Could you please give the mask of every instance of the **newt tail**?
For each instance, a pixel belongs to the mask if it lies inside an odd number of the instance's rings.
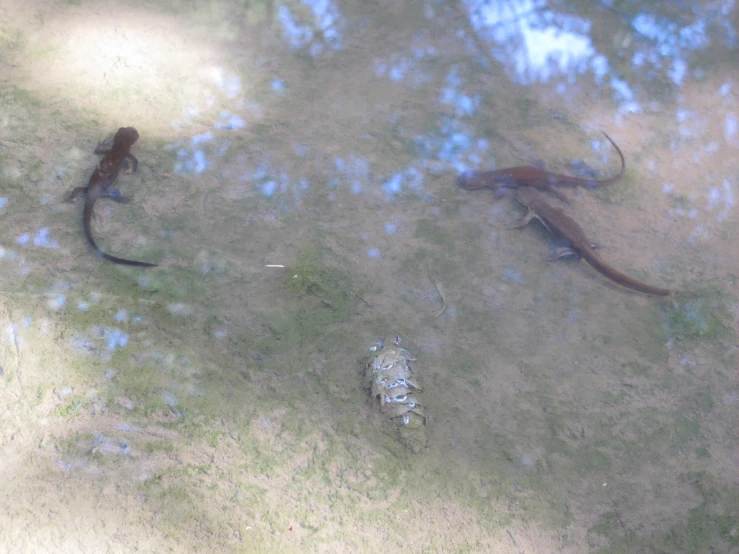
[[[597,271],[612,281],[628,289],[651,295],[660,296],[668,296],[676,293],[678,291],[652,286],[636,280],[620,272],[611,266],[602,261],[595,253],[591,245],[586,248],[578,249],[583,258]]]
[[[117,264],[141,267],[156,267],[157,264],[120,258],[106,253],[100,249],[94,240],[91,228],[91,219],[95,202],[97,197],[88,196],[85,201],[83,213],[83,226],[86,237],[89,243],[98,253],[103,258]]]

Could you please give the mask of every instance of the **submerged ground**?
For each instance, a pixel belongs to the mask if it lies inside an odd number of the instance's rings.
[[[4,227],[0,245],[0,552],[350,552],[733,552],[737,547],[737,240],[736,13],[717,19],[708,2],[686,15],[665,2],[642,13],[571,3],[554,8],[512,2],[498,12],[476,2],[351,3],[244,2],[122,4],[0,4],[0,218]],[[703,291],[701,298],[653,298],[619,289],[578,260],[546,261],[551,238],[541,225],[510,229],[525,212],[512,196],[459,189],[454,180],[462,170],[545,163],[554,172],[603,177],[618,171],[618,159],[599,131],[611,135],[626,155],[627,176],[607,189],[566,191],[573,201],[566,208],[613,266],[652,285]],[[369,400],[364,365],[377,338],[399,336],[417,359],[428,410],[428,448],[413,455],[398,442]],[[131,204],[97,203],[93,229],[105,252],[160,264],[153,269],[123,268],[97,258],[83,239],[80,207],[62,202],[73,188],[86,183],[99,158],[92,153],[99,140],[129,124],[138,129],[139,172],[117,182]]]

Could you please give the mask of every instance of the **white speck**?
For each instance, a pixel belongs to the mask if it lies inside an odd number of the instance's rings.
[[[169,311],[174,315],[189,315],[192,311],[192,307],[186,304],[182,303],[172,303],[167,306]]]

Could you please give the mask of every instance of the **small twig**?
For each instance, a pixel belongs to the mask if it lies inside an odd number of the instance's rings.
[[[445,295],[442,288],[441,284],[436,281],[437,280],[432,279],[432,283],[433,282],[441,298],[442,302],[442,306],[440,310],[434,315],[434,318],[438,318],[439,316],[443,314],[447,307],[447,303]]]

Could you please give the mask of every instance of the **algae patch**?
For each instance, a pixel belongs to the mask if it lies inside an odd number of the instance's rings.
[[[301,309],[319,309],[328,310],[329,316],[319,318],[324,324],[337,323],[347,318],[360,297],[354,291],[354,286],[350,275],[345,271],[336,267],[329,267],[323,263],[321,253],[318,249],[311,248],[304,251],[290,268],[284,286],[299,302]]]
[[[732,334],[729,326],[730,316],[727,308],[720,295],[716,293],[710,293],[705,296],[690,300],[686,302],[673,302],[671,306],[663,308],[660,314],[660,319],[665,333],[668,338],[677,340],[688,339],[716,340],[724,338]]]
[[[290,266],[277,286],[280,309],[260,314],[261,329],[257,331],[257,336],[245,339],[262,355],[271,355],[289,351],[295,346],[311,343],[323,350],[347,340],[346,329],[337,326],[348,321],[356,311],[362,300],[358,293],[351,274],[338,265],[328,265],[324,263],[322,252],[319,248],[308,248],[301,252],[295,262]]]

